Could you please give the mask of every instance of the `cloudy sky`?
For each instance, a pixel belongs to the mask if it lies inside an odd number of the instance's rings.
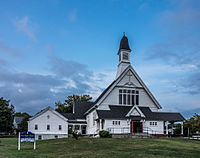
[[[131,57],[131,64],[146,84],[163,107],[163,111],[179,111],[188,117],[195,113],[200,113],[200,19],[200,0],[131,0],[87,0],[89,1],[77,0],[72,1],[64,0],[50,0],[14,1],[7,0],[5,1],[0,1],[0,96],[10,100],[15,107],[16,111],[27,112],[32,115],[44,108],[48,106],[54,107],[54,103],[59,100],[63,102],[66,96],[74,94],[90,94],[94,99],[114,80],[116,73],[118,61],[117,53],[119,48],[119,43],[124,31],[126,33],[132,50]]]

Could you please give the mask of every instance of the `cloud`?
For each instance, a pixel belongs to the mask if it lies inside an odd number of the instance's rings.
[[[17,50],[14,49],[7,45],[4,41],[0,40],[0,54],[4,54],[13,56],[14,57],[20,57],[21,56],[18,52],[17,54]]]
[[[196,6],[197,1],[176,1],[172,3],[173,9],[164,11],[159,15],[158,22],[161,29],[162,37],[162,42],[156,43],[151,46],[147,49],[148,51],[148,56],[145,58],[148,60],[153,60],[176,67],[183,67],[184,69],[181,75],[174,74],[174,78],[176,78],[177,88],[179,89],[176,91],[192,94],[200,94],[199,82],[200,68],[200,44],[199,40],[200,34],[199,30],[200,24],[200,10]]]
[[[31,39],[35,42],[37,42],[37,40],[36,36],[34,32],[34,30],[31,25],[32,22],[31,21],[28,16],[25,16],[20,19],[16,18],[14,21],[14,24],[17,30],[17,31],[21,31],[22,32]]]
[[[75,61],[69,61],[61,59],[54,55],[54,47],[50,45],[46,45],[49,52],[49,75],[37,74],[33,74],[24,72],[20,72],[14,71],[10,65],[6,67],[0,62],[0,96],[11,100],[11,102],[15,107],[16,111],[28,112],[32,115],[44,108],[48,106],[54,107],[54,103],[58,101],[64,101],[68,95],[76,94],[80,95],[85,94],[89,94],[95,99],[102,91],[107,85],[102,84],[108,81],[108,85],[111,81],[110,75],[111,74],[102,72],[98,73],[94,73],[88,69],[86,65],[79,63]],[[105,76],[102,78],[99,76]],[[103,82],[100,84],[98,83]]]
[[[77,15],[78,11],[77,8],[72,9],[70,12],[69,10],[68,17],[69,21],[74,22],[77,20]]]

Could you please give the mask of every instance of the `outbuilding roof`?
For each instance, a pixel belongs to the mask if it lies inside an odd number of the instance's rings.
[[[94,102],[88,102],[84,101],[86,102],[75,102],[74,105],[74,113],[61,113],[62,115],[70,120],[83,119],[85,119],[84,113],[91,108],[94,104]]]

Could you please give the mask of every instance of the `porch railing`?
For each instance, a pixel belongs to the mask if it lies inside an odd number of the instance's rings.
[[[112,134],[121,134],[130,133],[130,127],[114,127],[116,128],[112,127],[114,128],[107,128],[108,131]]]
[[[147,127],[143,127],[143,131],[141,132],[132,132],[130,131],[130,127],[114,127],[116,128],[112,127],[114,128],[107,128],[107,132],[108,131],[112,134],[131,134],[131,133],[136,135],[140,134],[148,136],[148,137],[154,135],[161,133],[162,133],[161,131],[157,131],[150,129],[152,128]]]

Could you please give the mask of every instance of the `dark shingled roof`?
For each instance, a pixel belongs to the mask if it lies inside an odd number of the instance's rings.
[[[81,119],[85,119],[84,113],[91,108],[94,104],[94,102],[75,102],[74,105],[75,105],[74,109],[74,113],[60,113],[69,120]]]
[[[121,40],[120,43],[120,47],[118,52],[118,54],[120,50],[126,50],[131,51],[130,46],[129,48],[128,38],[124,35]]]
[[[130,119],[139,120],[144,118],[136,116],[132,116],[126,117],[126,116],[133,106],[119,106],[109,105],[110,109],[111,110],[97,110],[98,117],[101,119],[121,119],[132,118]],[[139,107],[139,108],[145,116],[145,120],[152,120],[169,121],[181,121],[185,120],[183,116],[179,113],[161,112],[152,112],[149,107]]]
[[[85,121],[80,121],[72,120],[67,121],[70,123],[74,123],[77,124],[75,123],[80,124],[87,124],[87,122]]]
[[[76,119],[85,119],[84,114],[84,113],[90,109],[94,104],[94,102],[75,102],[75,110],[74,108],[75,112],[75,115]]]
[[[97,110],[98,117],[101,119],[103,118],[112,119],[124,119],[133,106],[119,106],[109,105],[110,110]]]
[[[69,120],[75,120],[75,115],[72,113],[60,113]]]
[[[155,120],[170,121],[182,121],[186,119],[179,113],[169,112],[152,112],[149,107],[139,107],[139,108],[146,117],[145,119],[148,120]]]

